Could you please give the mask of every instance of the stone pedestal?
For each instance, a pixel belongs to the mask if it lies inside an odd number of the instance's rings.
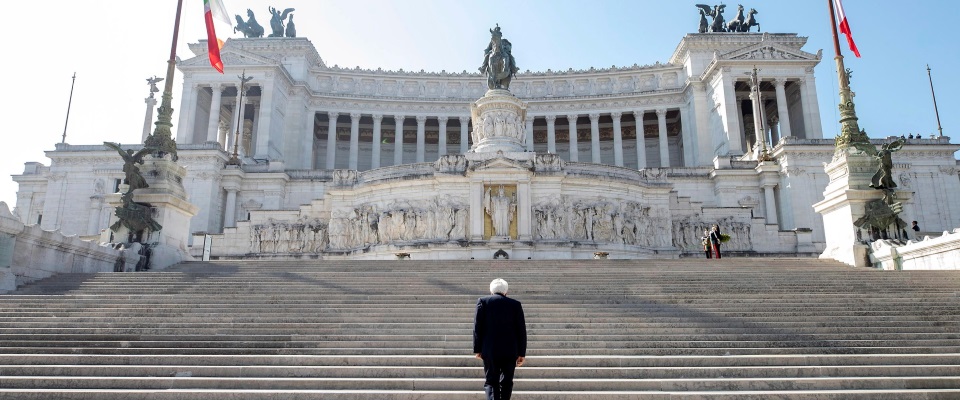
[[[525,151],[526,136],[524,123],[526,116],[526,105],[507,90],[494,89],[486,92],[484,96],[471,105],[471,111],[473,127],[472,137],[474,144],[470,151],[479,153],[488,152],[520,153]]]
[[[200,209],[189,202],[182,184],[182,180],[186,173],[185,168],[175,163],[169,154],[161,158],[147,157],[140,169],[149,187],[135,190],[133,198],[134,203],[149,204],[153,211],[153,219],[163,227],[158,231],[149,233],[148,237],[143,238],[143,242],[149,244],[151,249],[150,269],[161,269],[180,262],[194,259],[189,255],[187,247],[190,234],[190,220]],[[129,233],[122,226],[114,235],[114,242],[125,242]],[[115,208],[121,204],[120,194],[107,195],[107,201]],[[110,225],[117,221],[115,213],[110,220]]]
[[[825,233],[826,248],[820,257],[834,259],[853,266],[864,267],[869,266],[868,254],[869,248],[865,241],[869,239],[867,232],[859,230],[853,222],[864,216],[866,203],[882,198],[882,192],[869,187],[873,175],[877,169],[878,165],[874,157],[859,153],[854,147],[838,152],[832,161],[825,166],[825,171],[831,179],[824,192],[824,199],[813,205],[815,211],[822,215]]]

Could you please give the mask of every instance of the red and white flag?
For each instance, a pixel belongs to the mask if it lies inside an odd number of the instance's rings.
[[[835,6],[837,13],[837,17],[839,21],[840,32],[846,35],[849,46],[851,50],[857,58],[861,57],[858,49],[852,37],[852,35],[847,18],[843,9],[842,0],[835,0]]]
[[[223,46],[224,42],[217,37],[215,30],[215,22],[223,22],[228,26],[231,24],[228,13],[221,0],[204,0],[204,17],[207,31],[208,49],[209,59],[213,68],[223,74],[223,64],[220,57],[220,50]]]

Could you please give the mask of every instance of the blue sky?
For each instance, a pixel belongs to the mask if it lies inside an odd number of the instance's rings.
[[[269,1],[253,0],[223,0],[230,14],[244,14],[247,8],[253,9],[262,25],[269,21],[268,6],[294,7],[298,35],[310,39],[328,66],[438,71],[476,71],[493,25],[499,22],[522,71],[567,70],[666,62],[684,35],[697,31],[697,1],[534,0],[512,1],[370,0],[328,1],[306,0]],[[6,144],[0,147],[0,199],[13,207],[17,186],[8,176],[22,172],[24,161],[50,162],[43,154],[62,139],[72,72],[78,73],[67,135],[68,144],[97,144],[103,141],[139,142],[148,91],[145,78],[165,73],[176,2],[100,0],[95,2],[55,0],[46,3],[54,11],[35,18],[8,19],[5,46],[7,57],[0,71],[7,88],[0,100],[0,120]],[[936,134],[936,123],[925,64],[931,65],[944,134],[960,140],[960,46],[956,42],[960,11],[956,2],[943,0],[894,1],[890,0],[846,0],[844,4],[853,33],[863,57],[856,60],[842,42],[846,65],[854,71],[852,83],[861,127],[872,137],[917,133]],[[742,2],[746,8],[755,8],[762,32],[796,33],[809,38],[805,51],[824,50],[824,60],[815,72],[825,138],[837,133],[837,93],[827,1],[815,0]],[[202,0],[185,0],[178,52],[184,59],[192,55],[185,45],[205,37],[202,16]],[[174,107],[178,109],[182,87],[179,73],[174,85]],[[734,17],[737,2],[727,2],[726,19]],[[230,30],[220,36],[239,37]]]

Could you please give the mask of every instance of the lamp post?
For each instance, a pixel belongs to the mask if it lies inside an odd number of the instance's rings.
[[[227,165],[233,165],[240,166],[241,162],[238,156],[238,151],[240,131],[243,121],[243,115],[241,114],[243,107],[243,96],[246,90],[246,83],[254,78],[245,75],[245,69],[240,76],[237,77],[240,78],[240,85],[238,89],[240,91],[239,96],[239,101],[237,105],[237,110],[238,114],[235,135],[232,158],[228,160]]]

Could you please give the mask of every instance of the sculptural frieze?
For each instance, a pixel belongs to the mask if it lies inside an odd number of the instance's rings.
[[[637,202],[600,199],[574,198],[567,196],[561,196],[540,201],[533,205],[533,233],[536,240],[557,241],[583,241],[620,244],[655,248],[669,246],[668,236],[662,234],[661,230],[668,220],[664,211],[656,210]]]
[[[436,172],[451,174],[462,174],[466,172],[468,164],[468,162],[465,156],[460,154],[456,154],[452,155],[447,155],[441,156],[434,164]]]
[[[318,219],[301,218],[295,221],[277,221],[270,219],[265,223],[250,226],[250,253],[319,253],[326,250],[328,243],[328,227],[327,223]]]
[[[509,90],[510,81],[520,69],[516,66],[515,58],[512,55],[512,44],[507,40],[502,37],[502,33],[500,28],[497,24],[496,28],[490,29],[491,36],[491,40],[484,52],[484,59],[479,71],[487,77],[488,89],[500,89]]]
[[[347,251],[377,245],[423,242],[443,242],[465,240],[467,231],[468,213],[467,201],[449,195],[431,199],[394,201],[386,204],[364,204],[356,207],[334,210],[331,215],[328,231],[329,242],[328,249],[334,251]]]

